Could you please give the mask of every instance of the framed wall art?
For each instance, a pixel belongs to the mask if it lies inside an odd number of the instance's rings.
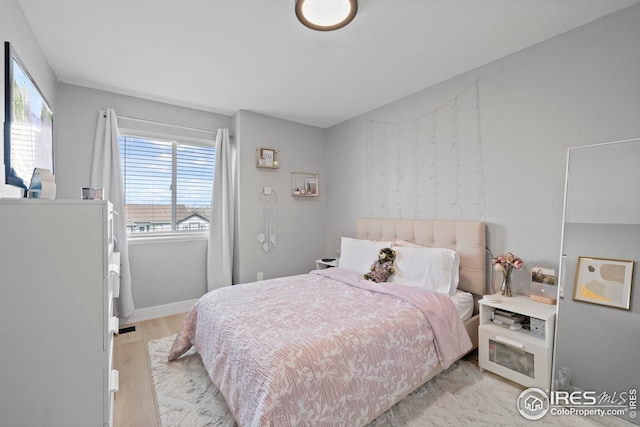
[[[632,283],[633,261],[598,258],[580,256],[577,265],[573,299],[586,302],[629,310]]]
[[[305,179],[305,185],[306,193],[309,195],[318,195],[318,180],[314,178],[309,178]]]

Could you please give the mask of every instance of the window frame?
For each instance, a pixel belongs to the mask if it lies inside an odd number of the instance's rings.
[[[193,147],[212,148],[215,156],[215,141],[213,140],[189,137],[185,138],[160,132],[152,132],[141,130],[130,129],[119,127],[118,131],[119,153],[121,148],[120,143],[120,137],[138,138],[153,141],[165,142],[171,144],[171,182],[170,186],[171,190],[171,231],[129,232],[128,227],[126,231],[128,240],[140,243],[163,240],[168,241],[181,241],[204,240],[208,239],[209,234],[209,230],[196,231],[182,230],[177,230],[177,192],[178,170],[177,154],[179,145],[184,145]],[[124,178],[122,176],[123,194],[126,201],[126,192]],[[120,158],[121,168],[125,159]],[[127,221],[126,213],[122,213],[125,215],[125,225]],[[215,173],[215,157],[214,158],[214,175]]]

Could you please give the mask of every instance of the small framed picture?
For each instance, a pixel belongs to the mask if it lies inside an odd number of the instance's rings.
[[[558,289],[556,286],[556,279],[555,270],[539,267],[532,267],[529,269],[530,273],[531,284],[530,291],[530,298],[535,301],[550,304],[556,304],[558,296]]]
[[[267,166],[273,166],[274,158],[274,150],[270,149],[262,148],[260,150],[260,158],[264,160],[264,165]]]
[[[633,261],[598,258],[580,256],[577,265],[573,296],[574,300],[581,301],[629,310],[632,280]]]
[[[306,178],[305,181],[305,188],[307,195],[318,195],[318,180],[314,178]]]
[[[556,280],[555,271],[551,269],[547,269],[539,267],[531,267],[531,283],[537,285],[545,285],[552,286],[556,285]]]

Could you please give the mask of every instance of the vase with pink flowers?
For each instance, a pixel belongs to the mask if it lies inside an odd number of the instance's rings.
[[[506,297],[512,297],[511,282],[511,277],[512,271],[522,268],[523,264],[523,260],[510,252],[503,255],[493,258],[492,262],[494,270],[499,271],[503,273],[503,280],[501,288],[501,294]]]

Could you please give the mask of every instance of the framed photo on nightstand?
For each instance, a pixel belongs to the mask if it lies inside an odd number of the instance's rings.
[[[531,280],[532,284],[546,285],[553,286],[556,284],[556,280],[555,271],[551,269],[547,269],[539,267],[531,267]]]
[[[531,267],[530,271],[531,277],[530,297],[532,300],[548,304],[557,304],[558,288],[556,285],[556,279],[555,270],[538,267]]]

